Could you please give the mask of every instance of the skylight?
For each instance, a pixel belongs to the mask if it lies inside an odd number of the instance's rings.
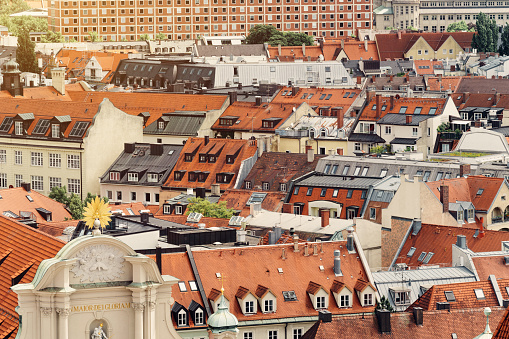
[[[414,113],[415,114],[420,114],[422,110],[422,107],[416,107]]]
[[[8,132],[13,122],[13,118],[11,117],[5,117],[0,126],[0,132]]]
[[[46,133],[48,129],[50,124],[50,120],[46,119],[40,119],[37,123],[32,133],[35,134],[44,134]]]
[[[415,252],[416,248],[415,247],[411,247],[407,254],[407,257],[412,257]]]
[[[418,258],[419,259],[417,260],[422,262],[424,259],[426,255],[426,252],[421,252],[421,253]]]
[[[319,99],[319,100],[323,100],[326,96],[326,94],[322,94]]]
[[[485,299],[485,297],[484,293],[482,289],[474,289],[474,293],[475,293],[477,299],[479,300],[481,299]]]
[[[482,195],[482,194],[484,190],[485,189],[480,188],[482,189],[480,189],[477,191],[477,195]]]
[[[134,215],[134,213],[132,209],[130,208],[126,208],[126,209],[129,214],[130,215]]]
[[[187,292],[187,288],[185,282],[181,281],[177,283],[179,284],[178,285],[181,292]]]
[[[26,198],[31,202],[33,202],[34,201],[32,197],[30,195],[26,195]]]
[[[430,260],[434,254],[433,252],[429,252],[426,256],[423,261],[424,264],[428,264]]]
[[[406,113],[407,107],[408,106],[401,106],[399,113]]]
[[[253,193],[246,204],[248,206],[252,204],[258,203],[262,203],[265,198],[267,194],[268,193]]]
[[[428,114],[431,115],[435,115],[436,111],[437,111],[437,107],[434,107],[430,108],[430,109]]]
[[[453,302],[456,301],[455,296],[453,291],[447,291],[443,292],[445,293],[446,300],[449,302]]]
[[[89,122],[87,122],[79,121],[75,123],[69,135],[71,137],[82,137],[85,131],[89,124]]]
[[[188,284],[189,282],[190,290],[193,291],[197,291],[198,289],[197,285],[195,281],[189,281]]]
[[[348,98],[348,97],[350,94],[350,92],[346,92],[343,97],[344,98]]]
[[[331,98],[332,94],[327,94],[326,98],[325,99],[325,100],[329,100]]]
[[[297,297],[295,291],[291,290],[293,291],[285,291],[281,292],[283,293],[284,301],[297,301]]]

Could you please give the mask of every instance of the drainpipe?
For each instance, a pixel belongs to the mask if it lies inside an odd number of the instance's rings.
[[[287,330],[288,322],[286,322],[285,325],[285,339],[287,339]]]
[[[83,152],[80,152],[80,183],[81,187],[80,192],[80,197],[83,202]],[[81,142],[80,145],[80,150],[83,150],[83,142]]]

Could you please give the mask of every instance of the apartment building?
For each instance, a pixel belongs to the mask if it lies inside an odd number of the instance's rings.
[[[196,39],[200,36],[229,35],[246,35],[250,28],[257,24],[271,24],[281,31],[303,32],[313,36],[336,37],[357,35],[357,29],[370,29],[372,24],[373,0],[342,0],[338,2],[331,0],[127,0],[87,1],[49,0],[49,8],[48,23],[51,30],[61,33],[67,40],[86,41],[89,37],[89,33],[96,32],[103,40],[122,41],[136,41],[142,35],[147,34],[152,38],[161,33],[169,40]]]

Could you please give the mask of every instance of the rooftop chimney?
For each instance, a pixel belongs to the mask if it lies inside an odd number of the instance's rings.
[[[306,55],[306,46],[304,42],[302,45],[302,51],[304,58]]]
[[[406,78],[406,82],[409,83],[410,81],[410,77],[408,72],[405,77]]]
[[[65,95],[65,69],[60,67],[56,67],[51,70],[52,82],[52,87],[54,87],[61,95]]]
[[[390,109],[391,113],[394,108],[394,96],[390,96]]]
[[[330,225],[329,219],[330,217],[330,210],[328,209],[320,209],[321,223],[321,228],[326,227]]]
[[[292,96],[296,96],[299,91],[300,88],[298,87],[292,86]]]
[[[135,149],[135,144],[133,143],[124,143],[124,152],[127,153],[133,153]]]
[[[398,34],[398,36],[399,41],[402,37],[401,31],[398,31],[397,36]]]
[[[314,243],[316,244],[313,244],[313,254],[314,256],[318,255],[318,244]]]
[[[268,243],[269,245],[273,245],[276,244],[276,237],[274,232],[273,231],[269,231],[268,234]]]
[[[357,83],[359,86],[362,82],[362,77],[361,76],[357,76]]]
[[[312,146],[307,145],[306,147],[307,161],[308,163],[312,163],[314,160],[314,149],[313,151]]]
[[[145,225],[148,224],[149,220],[149,214],[147,213],[142,213],[140,214],[140,218],[141,222]]]
[[[205,136],[204,139],[204,145],[207,145],[209,142],[209,136]]]
[[[344,49],[344,41],[342,38],[341,43],[341,49]]]
[[[163,145],[161,144],[150,144],[150,153],[151,155],[160,156],[163,154]]]
[[[470,164],[460,164],[460,177],[462,177],[470,175],[470,171],[471,169]]]
[[[348,233],[347,238],[347,248],[348,252],[355,252],[354,240],[353,235],[353,230],[354,230],[352,226],[349,226],[347,229]]]
[[[343,107],[339,107],[337,114],[337,125],[338,129],[339,129],[343,128],[344,120],[344,114]]]
[[[211,187],[211,195],[214,196],[220,196],[220,184],[212,184]]]
[[[376,96],[376,120],[380,119],[381,113],[381,96],[382,95],[378,94]]]
[[[379,328],[380,333],[391,333],[391,321],[390,316],[391,312],[387,310],[376,310],[376,314],[378,322]]]
[[[389,79],[392,84],[393,80],[393,76],[391,73],[390,78],[391,79]]]
[[[443,207],[443,213],[445,213],[449,212],[449,187],[446,185],[441,185],[440,188],[440,202],[442,203]]]
[[[162,273],[162,251],[160,246],[156,246],[156,263],[160,273]]]
[[[364,47],[366,52],[368,52],[368,41],[366,40],[364,40]]]
[[[423,325],[423,309],[420,307],[415,307],[413,310],[414,322],[415,320],[416,325],[421,326]]]
[[[337,276],[342,276],[341,265],[341,255],[340,250],[335,250],[334,253],[334,267],[333,265],[334,274]]]
[[[284,203],[282,209],[282,213],[292,213],[292,209],[293,205],[290,203]]]
[[[232,104],[237,101],[237,92],[233,91],[231,92],[229,92],[230,102],[230,104]]]
[[[320,310],[318,311],[319,319],[322,323],[327,323],[332,322],[332,314],[330,311],[326,310]]]
[[[205,188],[203,187],[197,187],[196,190],[196,198],[200,198],[205,199]]]
[[[295,233],[295,230],[292,226],[289,231],[290,236],[292,236],[293,237]]]
[[[298,252],[300,251],[298,247],[298,243],[299,237],[297,235],[293,235],[294,248],[294,252]]]
[[[23,182],[22,184],[21,182],[21,187],[27,192],[31,192],[31,184],[29,183]]]
[[[304,256],[309,256],[309,252],[308,243],[306,243],[304,247]]]
[[[466,236],[462,235],[457,235],[457,240],[456,245],[462,249],[467,249]]]
[[[412,122],[412,115],[406,115],[406,124],[411,124]]]
[[[262,97],[260,96],[255,96],[255,105],[257,106],[261,106],[262,102]]]

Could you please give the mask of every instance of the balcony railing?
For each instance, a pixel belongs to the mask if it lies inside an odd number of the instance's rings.
[[[499,223],[503,222],[503,220],[502,216],[498,217],[492,217],[492,224]]]

